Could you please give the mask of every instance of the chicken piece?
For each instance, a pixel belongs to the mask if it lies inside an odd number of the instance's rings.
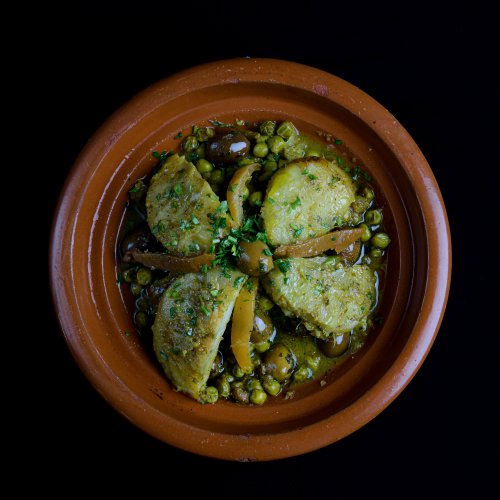
[[[286,315],[299,317],[313,336],[324,339],[334,334],[338,335],[350,331],[365,317],[369,314],[376,301],[376,274],[366,265],[345,266],[338,257],[314,257],[284,260],[267,274],[260,278],[266,291],[277,305],[281,307]],[[288,285],[284,283],[285,277],[289,279]],[[286,276],[279,268],[286,270]]]
[[[210,268],[207,273],[191,273],[182,275],[173,282],[161,299],[155,321],[152,327],[154,349],[158,360],[162,366],[167,377],[177,389],[199,401],[203,401],[207,382],[218,348],[238,295],[247,278],[245,274],[238,271],[227,271],[228,278],[223,275],[221,268]]]
[[[270,180],[261,210],[268,241],[275,245],[289,245],[305,241],[311,237],[324,235],[341,222],[336,219],[345,213],[355,200],[355,184],[349,175],[341,168],[323,158],[311,157],[310,158],[294,160],[282,169],[278,170]]]
[[[212,242],[214,221],[210,218],[209,213],[220,217],[218,223],[218,237],[224,237],[233,222],[224,214],[216,214],[220,205],[218,198],[207,183],[192,164],[176,154],[168,158],[157,173],[152,177],[151,182],[146,198],[147,220],[148,224],[156,238],[165,246],[167,252],[181,257],[189,257],[207,253]]]

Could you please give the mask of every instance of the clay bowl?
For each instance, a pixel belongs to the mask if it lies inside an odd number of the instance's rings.
[[[246,58],[206,64],[178,73],[147,88],[117,110],[92,137],[75,162],[62,191],[55,214],[51,236],[50,267],[53,300],[65,340],[82,371],[107,402],[138,427],[170,445],[202,455],[238,461],[271,460],[300,454],[328,445],[357,430],[383,410],[403,390],[421,365],[437,334],[447,300],[451,269],[450,237],[446,213],[437,183],[422,153],[405,130],[385,108],[357,88],[336,77],[313,68],[284,61]],[[173,391],[135,327],[132,316],[130,296],[126,286],[117,286],[118,262],[117,248],[131,180],[146,176],[157,162],[151,152],[175,149],[180,143],[173,138],[181,131],[187,136],[194,124],[207,124],[209,119],[233,123],[236,117],[255,122],[265,119],[290,120],[306,135],[314,136],[319,129],[343,140],[348,152],[362,160],[384,198],[384,221],[391,237],[385,293],[379,315],[384,318],[383,324],[370,334],[364,347],[329,375],[323,387],[316,381],[300,388],[293,399],[269,398],[264,406],[243,407],[225,400],[206,406]]]

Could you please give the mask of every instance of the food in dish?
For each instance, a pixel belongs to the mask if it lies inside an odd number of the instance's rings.
[[[205,404],[229,397],[241,404],[263,404],[268,397],[283,393],[292,398],[294,386],[328,372],[348,354],[358,351],[374,321],[380,294],[380,274],[386,271],[385,253],[391,239],[382,229],[382,210],[377,207],[370,175],[336,146],[305,137],[289,122],[264,121],[254,127],[238,120],[232,125],[215,121],[211,127],[194,127],[192,134],[183,139],[181,151],[153,155],[160,161],[151,179],[139,179],[130,191],[129,215],[120,249],[123,280],[129,283],[130,292],[137,297],[135,320],[146,341],[153,345],[156,358],[176,389]]]

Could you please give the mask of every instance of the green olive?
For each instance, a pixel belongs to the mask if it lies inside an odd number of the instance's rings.
[[[134,282],[136,272],[134,268],[130,268],[123,271],[122,272],[122,276],[125,282],[130,283]]]
[[[144,287],[137,283],[131,283],[130,286],[130,292],[135,296],[139,296],[141,293]]]
[[[253,155],[259,158],[263,158],[268,154],[269,150],[267,144],[263,143],[259,143],[254,146],[254,147],[252,151]]]
[[[374,235],[371,239],[371,244],[375,247],[379,248],[384,249],[389,245],[390,241],[390,240],[389,236],[385,233],[380,232]]]
[[[218,163],[234,164],[248,156],[250,148],[250,143],[246,137],[241,133],[239,132],[235,134],[229,133],[217,134],[208,141],[206,153],[208,159]]]
[[[136,278],[139,285],[147,286],[151,281],[153,275],[151,269],[145,267],[141,267],[137,272]]]
[[[369,256],[373,259],[377,259],[381,257],[382,255],[382,250],[378,248],[374,248],[369,252]]]
[[[217,387],[219,397],[223,398],[227,398],[229,396],[231,389],[230,384],[227,378],[220,377],[216,382],[216,389]]]
[[[144,298],[139,298],[138,300],[137,298],[136,304],[137,308],[142,311],[146,311],[149,309],[149,305],[148,301]]]
[[[271,377],[269,376],[265,376],[267,377],[263,377],[262,382],[263,387],[267,393],[271,396],[275,396],[280,393],[281,387],[280,383],[275,380]]]
[[[244,377],[245,373],[237,363],[233,368],[232,373],[233,374],[235,378],[240,379]]]
[[[312,150],[308,152],[307,152],[306,156],[309,157],[321,157],[321,156],[317,151],[313,150]]]
[[[214,168],[212,164],[204,158],[200,158],[196,163],[196,167],[199,173],[202,174],[212,172],[213,168]]]
[[[217,184],[221,184],[224,180],[224,175],[222,171],[220,170],[214,170],[211,174],[210,179],[210,183]]]
[[[276,134],[286,140],[287,140],[296,134],[296,130],[292,123],[287,121],[280,124],[276,131]]]
[[[300,144],[296,144],[298,145],[294,145],[286,146],[284,152],[285,158],[290,161],[305,157],[304,156],[305,152],[302,145]]]
[[[135,316],[135,321],[138,328],[143,328],[147,326],[148,324],[148,317],[147,313],[143,311],[139,311]]]
[[[262,205],[263,195],[261,191],[257,191],[252,193],[249,197],[249,202],[251,206],[260,206]]]
[[[272,256],[267,255],[270,251],[268,246],[260,240],[256,240],[255,242],[248,242],[242,241],[238,244],[241,251],[237,264],[238,268],[244,273],[253,276],[257,276],[268,273],[274,266]]]
[[[259,315],[254,315],[253,329],[251,334],[250,341],[254,343],[259,343],[264,342],[268,340],[272,340],[275,336],[276,330],[270,318],[262,311],[258,311]]]
[[[222,361],[222,357],[219,351],[216,356],[212,365],[212,367],[209,375],[209,379],[211,379],[217,376],[221,371],[223,367]]]
[[[350,339],[350,333],[345,333],[337,336],[333,336],[324,340],[320,339],[317,341],[319,349],[322,351],[324,355],[330,358],[339,356],[344,353],[347,349],[349,345]]]
[[[365,216],[365,220],[368,224],[373,225],[377,225],[381,223],[382,219],[382,214],[377,210],[370,210],[366,212]]]
[[[293,377],[296,382],[301,382],[309,378],[310,374],[309,370],[307,367],[303,365],[293,374]]]
[[[359,225],[359,228],[363,228],[365,231],[360,238],[362,242],[367,242],[371,237],[371,232],[370,227],[365,223],[363,223]]]
[[[269,138],[269,136],[265,135],[260,135],[256,140],[256,144],[265,143],[266,143]]]
[[[273,308],[275,304],[274,303],[267,295],[261,294],[258,302],[259,304],[259,309],[263,311],[268,311]]]
[[[202,127],[204,128],[198,128],[197,133],[195,134],[198,141],[203,142],[207,141],[211,138],[215,136],[215,130],[211,128],[207,127]]]
[[[212,386],[208,386],[207,388],[206,386],[206,394],[204,400],[211,404],[212,404],[216,402],[218,398],[218,391],[216,387]]]
[[[264,172],[271,172],[273,173],[277,171],[278,169],[278,164],[274,161],[268,161],[264,167]]]
[[[262,359],[262,364],[261,368],[264,374],[270,374],[277,382],[282,382],[288,379],[291,375],[295,365],[295,361],[293,353],[291,352],[289,348],[282,344],[275,344],[265,353]]]
[[[194,151],[199,145],[197,138],[195,136],[191,135],[192,136],[188,136],[183,140],[182,145],[182,147],[183,151],[190,152]]]
[[[320,359],[319,357],[307,356],[305,358],[305,365],[312,370],[316,370],[319,365]]]
[[[279,152],[282,151],[285,146],[285,142],[282,137],[278,136],[273,136],[268,139],[267,143],[271,152],[275,154],[281,153]]]
[[[259,353],[261,354],[265,352],[269,349],[271,345],[270,341],[263,341],[265,342],[256,343],[254,346],[255,350]]]
[[[250,401],[254,404],[260,405],[264,403],[267,399],[267,395],[265,391],[261,389],[256,389],[254,390],[253,390],[250,396]]]
[[[276,123],[275,121],[265,120],[260,125],[260,132],[262,135],[273,136],[275,133],[276,127]]]
[[[243,199],[247,199],[249,195],[249,190],[247,186],[245,186],[242,191],[242,195],[241,195]]]

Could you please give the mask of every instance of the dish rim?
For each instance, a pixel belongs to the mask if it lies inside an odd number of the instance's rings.
[[[253,58],[238,58],[230,60],[212,62],[184,70],[161,80],[142,91],[122,106],[104,122],[81,152],[68,175],[58,200],[51,231],[49,258],[51,294],[61,330],[68,346],[79,367],[95,388],[116,410],[146,432],[167,443],[194,453],[220,458],[229,458],[241,461],[266,460],[289,457],[318,449],[344,437],[368,423],[393,401],[409,383],[424,361],[438,332],[446,307],[451,277],[451,241],[448,219],[439,188],[430,167],[414,141],[394,117],[376,101],[354,86],[335,76],[311,67],[287,61]],[[155,428],[154,423],[162,419],[151,407],[151,423],[142,414],[143,407],[131,390],[120,385],[119,378],[112,374],[104,360],[97,360],[93,346],[82,345],[78,332],[78,325],[73,314],[76,297],[71,296],[71,287],[62,279],[63,237],[71,221],[72,204],[91,159],[103,154],[104,146],[114,137],[112,144],[126,132],[122,125],[141,102],[168,88],[172,90],[166,99],[202,88],[207,82],[216,85],[234,85],[242,82],[273,83],[288,85],[314,93],[324,98],[332,100],[364,121],[387,144],[410,178],[418,196],[428,238],[433,244],[433,253],[428,249],[427,282],[422,309],[412,335],[393,364],[377,383],[352,404],[340,412],[307,427],[308,433],[306,441],[301,428],[279,434],[246,436],[231,436],[220,434],[218,438],[243,443],[244,456],[235,457],[234,453],[213,452],[214,433],[192,427],[167,417],[170,427],[168,432]],[[257,450],[273,447],[280,443],[278,453],[262,453]],[[343,425],[340,431],[331,431],[342,412]],[[179,435],[187,431],[191,433],[191,440],[175,439],[174,434]],[[198,446],[210,434],[211,446]],[[291,451],[283,447],[283,442],[294,444]],[[358,102],[363,102],[364,112],[359,114]],[[446,231],[441,230],[444,223]]]

